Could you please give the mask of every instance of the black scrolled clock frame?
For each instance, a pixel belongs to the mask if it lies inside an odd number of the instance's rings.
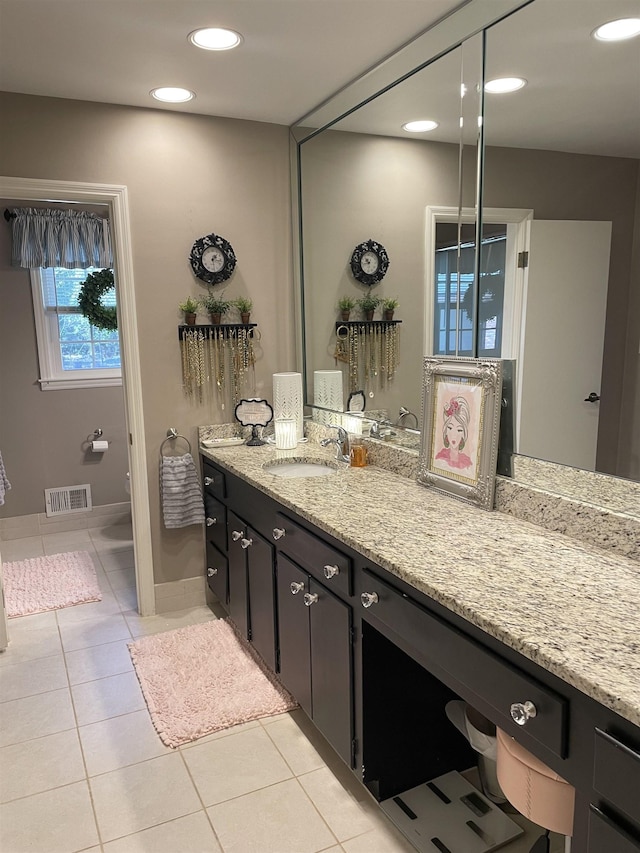
[[[370,239],[355,247],[351,257],[350,265],[352,273],[355,279],[362,284],[369,286],[375,285],[381,281],[387,273],[390,262],[388,255],[383,245],[377,241]],[[361,262],[363,255],[368,252],[372,252],[376,254],[379,262],[377,270],[373,273],[367,273],[362,269]]]
[[[194,274],[208,285],[214,285],[228,280],[234,271],[237,260],[231,244],[221,236],[211,233],[195,241],[191,250],[189,261]],[[223,267],[218,272],[207,271],[202,262],[202,256],[206,249],[212,246],[218,248],[224,256],[225,260]]]

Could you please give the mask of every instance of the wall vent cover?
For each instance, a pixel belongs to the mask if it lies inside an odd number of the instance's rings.
[[[45,489],[46,513],[46,517],[89,511],[92,509],[91,491],[90,483],[82,485]]]

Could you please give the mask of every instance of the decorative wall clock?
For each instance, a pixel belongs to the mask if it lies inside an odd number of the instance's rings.
[[[390,262],[387,252],[381,243],[371,239],[356,246],[352,254],[350,263],[352,274],[357,281],[368,286],[375,285],[383,279],[388,269]]]
[[[236,256],[230,243],[221,236],[214,234],[210,234],[195,241],[191,250],[189,260],[194,274],[209,285],[214,285],[229,279],[234,270],[236,263]]]

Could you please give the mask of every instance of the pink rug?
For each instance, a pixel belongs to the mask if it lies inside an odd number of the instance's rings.
[[[130,653],[153,723],[163,743],[171,747],[176,747],[217,731],[259,718],[281,713],[297,707],[297,703],[280,684],[248,643],[241,639],[228,621],[217,619],[208,622],[138,639],[129,644]]]
[[[3,564],[3,577],[7,614],[10,618],[53,610],[73,605],[101,600],[102,596],[98,583],[94,565],[88,551],[77,551],[10,562]]]

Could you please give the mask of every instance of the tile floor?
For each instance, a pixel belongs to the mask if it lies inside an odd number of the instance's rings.
[[[99,853],[354,853],[409,853],[413,851],[299,711],[242,725],[175,750],[164,747],[153,728],[127,651],[127,642],[136,637],[216,618],[209,608],[203,607],[142,619],[136,612],[131,529],[124,524],[109,528],[52,534],[1,543],[3,562],[71,550],[89,550],[94,560],[103,594],[103,601],[9,620],[10,647],[0,654],[0,849],[4,853]],[[509,848],[512,852],[530,850],[531,842]]]

